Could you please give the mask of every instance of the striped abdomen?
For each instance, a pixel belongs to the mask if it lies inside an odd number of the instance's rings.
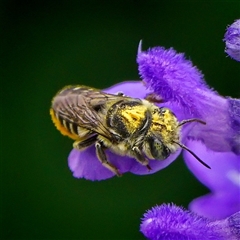
[[[66,87],[56,94],[52,101],[52,106],[50,110],[50,113],[52,120],[56,127],[62,134],[67,136],[75,140],[79,139],[79,132],[83,132],[83,129],[79,126],[77,122],[78,116],[82,112],[79,109],[80,106],[79,103],[83,96],[88,90],[90,89],[84,86],[69,86],[67,87]],[[78,111],[75,110],[78,109]]]

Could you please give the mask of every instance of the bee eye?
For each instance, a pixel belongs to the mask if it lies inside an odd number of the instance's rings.
[[[156,159],[162,160],[167,158],[170,154],[170,150],[162,143],[162,141],[156,138],[152,137],[153,138],[149,138],[148,145],[149,143],[149,150],[153,158]]]

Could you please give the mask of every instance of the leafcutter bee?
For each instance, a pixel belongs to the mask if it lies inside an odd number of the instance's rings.
[[[120,155],[124,155],[135,158],[141,164],[147,167],[148,170],[151,170],[148,159],[157,160],[164,160],[171,154],[181,147],[189,152],[200,162],[206,167],[211,168],[205,163],[189,149],[180,142],[180,134],[181,126],[186,123],[196,121],[204,124],[206,123],[198,119],[190,119],[179,122],[172,111],[167,108],[157,106],[148,100],[128,97],[121,93],[115,95],[106,93],[96,89],[84,86],[67,86],[57,93],[53,99],[50,111],[52,120],[58,130],[63,134],[75,140],[73,146],[80,151],[94,144],[96,149],[96,154],[101,163],[107,168],[118,176],[121,175],[120,171],[111,163],[111,159],[107,158],[105,150],[109,149],[113,152]]]

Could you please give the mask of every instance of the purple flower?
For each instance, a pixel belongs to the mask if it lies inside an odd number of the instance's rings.
[[[184,54],[180,54],[171,48],[167,50],[161,47],[156,47],[142,52],[140,43],[137,59],[140,75],[143,81],[133,81],[120,83],[104,91],[108,93],[114,93],[121,92],[130,97],[143,99],[153,95],[162,102],[157,104],[160,107],[166,107],[172,110],[179,121],[187,119],[197,118],[207,123],[205,125],[195,122],[184,125],[181,131],[181,142],[211,167],[211,170],[205,167],[197,161],[195,157],[187,151],[183,149],[183,154],[187,165],[199,180],[211,190],[210,194],[196,199],[190,204],[190,208],[198,214],[206,217],[210,219],[222,219],[240,210],[240,100],[222,97],[215,91],[207,86],[200,71],[194,66],[191,61],[185,59]],[[114,176],[113,173],[101,165],[96,155],[94,145],[81,152],[77,150],[73,149],[69,156],[69,166],[75,177],[93,180],[100,180],[109,178]],[[106,150],[109,161],[118,168],[121,173],[130,172],[137,174],[152,174],[164,168],[174,161],[182,150],[180,149],[164,160],[150,160],[151,171],[147,170],[146,166],[143,166],[134,159],[126,156],[121,156]]]
[[[184,239],[193,240],[201,239],[208,240],[224,240],[229,239],[234,240],[240,238],[240,211],[223,220],[212,221],[206,218],[200,216],[192,212],[186,210],[173,204],[163,204],[163,205],[154,207],[150,210],[145,213],[140,227],[140,231],[144,234],[146,238],[153,240],[186,240]]]
[[[208,87],[203,79],[203,75],[193,66],[191,62],[185,59],[183,54],[178,54],[172,49],[166,50],[160,47],[157,47],[144,52],[139,49],[137,60],[139,65],[139,71],[144,83],[140,82],[124,82],[105,90],[108,93],[115,93],[122,91],[125,95],[137,98],[144,98],[152,93],[157,94],[164,102],[158,105],[170,108],[176,115],[179,120],[194,118],[198,118],[204,120],[207,124],[190,123],[183,128],[181,141],[209,165],[213,168],[210,170],[201,165],[193,156],[184,150],[184,155],[186,163],[200,181],[211,189],[211,194],[193,201],[190,206],[195,211],[202,215],[212,218],[222,218],[234,213],[240,209],[240,202],[237,196],[240,194],[240,184],[239,180],[240,168],[240,100],[223,97]],[[98,159],[97,159],[94,146],[93,146],[84,151],[80,151],[73,149],[69,157],[69,166],[75,177],[79,178],[83,177],[92,180],[99,180],[108,178],[114,176],[114,174],[102,166]],[[123,173],[128,171],[137,174],[149,174],[158,171],[167,166],[180,154],[180,150],[163,161],[150,160],[151,171],[147,171],[146,167],[139,164],[135,159],[127,157],[122,157],[107,150],[107,154],[110,162],[113,164]],[[209,203],[208,207],[202,202]],[[225,193],[228,188],[228,194]]]
[[[237,20],[227,28],[227,30],[224,36],[224,40],[226,43],[226,47],[225,52],[231,57],[237,61],[240,61],[240,19],[238,20]]]
[[[210,166],[211,170],[200,166],[194,157],[186,151],[184,151],[184,158],[188,166],[198,179],[212,191],[207,195],[194,200],[190,205],[190,209],[201,215],[214,219],[219,219],[224,218],[235,212],[240,210],[240,99],[223,98],[216,92],[208,88],[197,68],[193,66],[191,62],[184,59],[184,55],[176,53],[173,49],[168,50],[158,47],[145,52],[139,51],[138,56],[139,70],[146,86],[165,100],[164,106],[171,108],[180,120],[195,117],[202,119],[207,123],[206,125],[196,124],[189,130],[185,127],[182,134],[186,137],[181,141]]]
[[[196,142],[190,140],[187,144],[189,148],[194,149],[195,153],[203,159],[208,159],[208,163],[211,167],[211,171],[207,171],[203,168],[199,167],[194,160],[191,155],[184,151],[184,158],[188,167],[198,179],[201,182],[211,190],[211,193],[200,197],[192,201],[189,206],[190,209],[195,212],[210,219],[221,219],[226,217],[240,210],[240,157],[232,152],[217,152],[209,150],[203,143]]]

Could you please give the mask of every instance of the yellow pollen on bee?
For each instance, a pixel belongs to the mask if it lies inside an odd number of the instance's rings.
[[[172,113],[168,110],[167,109],[164,113],[164,115],[161,115],[157,113],[153,114],[152,119],[152,124],[151,129],[154,131],[161,131],[163,135],[164,133],[164,131],[171,132],[175,131],[177,126],[177,124],[175,118]]]
[[[123,117],[126,121],[126,127],[128,128],[129,132],[133,132],[138,129],[140,125],[141,125],[144,118],[145,118],[145,114],[146,108],[145,106],[135,106],[128,108],[121,111],[122,118]]]
[[[173,116],[173,115],[169,110],[165,110],[167,111],[164,113],[164,119],[165,125],[168,131],[173,131],[174,129],[172,128],[176,125],[172,123],[175,123]]]

